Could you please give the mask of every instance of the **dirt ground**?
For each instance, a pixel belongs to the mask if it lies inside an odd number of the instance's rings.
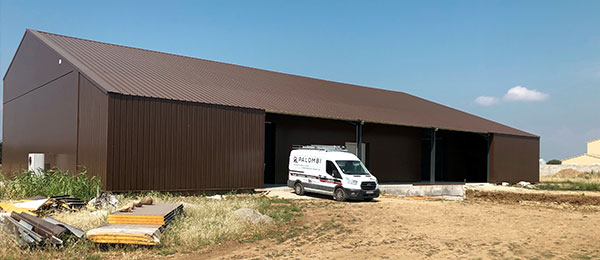
[[[282,231],[282,236],[249,243],[232,242],[208,247],[198,252],[172,255],[176,259],[268,259],[272,258],[299,259],[349,258],[354,259],[548,259],[600,259],[600,212],[593,210],[577,210],[551,207],[546,205],[509,204],[477,200],[449,201],[386,196],[369,203],[345,202],[341,203],[324,200],[299,201],[304,207],[304,216],[297,219]]]
[[[528,190],[502,190],[470,189],[466,191],[466,200],[472,200],[494,202],[513,204],[515,203],[522,204],[537,204],[559,208],[570,208],[580,210],[591,210],[600,211],[600,192],[554,191]]]

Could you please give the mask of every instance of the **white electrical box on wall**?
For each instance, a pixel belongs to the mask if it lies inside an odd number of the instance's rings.
[[[28,171],[32,172],[39,176],[40,174],[41,176],[43,169],[44,171],[45,163],[45,157],[43,153],[29,153],[28,164]]]

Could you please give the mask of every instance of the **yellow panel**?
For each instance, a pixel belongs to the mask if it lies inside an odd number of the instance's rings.
[[[93,239],[92,241],[96,243],[107,243],[124,244],[128,244],[147,245],[155,245],[159,244],[153,241],[141,241],[125,239]]]
[[[37,216],[38,215],[34,213],[28,210],[29,209],[19,208],[17,207],[12,204],[8,203],[0,203],[0,208],[1,208],[6,212],[10,213],[12,212],[21,213],[23,212],[29,214],[33,216]]]
[[[107,238],[110,237],[114,238],[119,237],[126,237],[146,239],[150,238],[150,235],[142,233],[106,233],[102,234],[98,234],[87,236],[90,238],[103,237]]]
[[[131,224],[150,225],[157,225],[161,226],[164,225],[164,222],[145,221],[126,221],[114,220],[110,220],[109,219],[108,224]]]
[[[123,219],[151,219],[164,220],[164,217],[160,216],[159,217],[149,216],[126,216],[112,215],[108,215],[108,218]]]

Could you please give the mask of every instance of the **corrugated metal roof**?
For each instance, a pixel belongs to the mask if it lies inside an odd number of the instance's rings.
[[[29,30],[79,69],[89,78],[108,92],[130,95],[262,109],[268,112],[316,117],[413,126],[486,133],[498,133],[536,137],[531,134],[423,99],[401,92],[378,89],[311,78],[263,70],[230,64],[93,41],[37,31]]]

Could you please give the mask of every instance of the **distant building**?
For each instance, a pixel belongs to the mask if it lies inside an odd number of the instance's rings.
[[[562,164],[569,165],[600,165],[600,138],[592,141],[587,142],[587,153],[577,156],[562,160]]]

